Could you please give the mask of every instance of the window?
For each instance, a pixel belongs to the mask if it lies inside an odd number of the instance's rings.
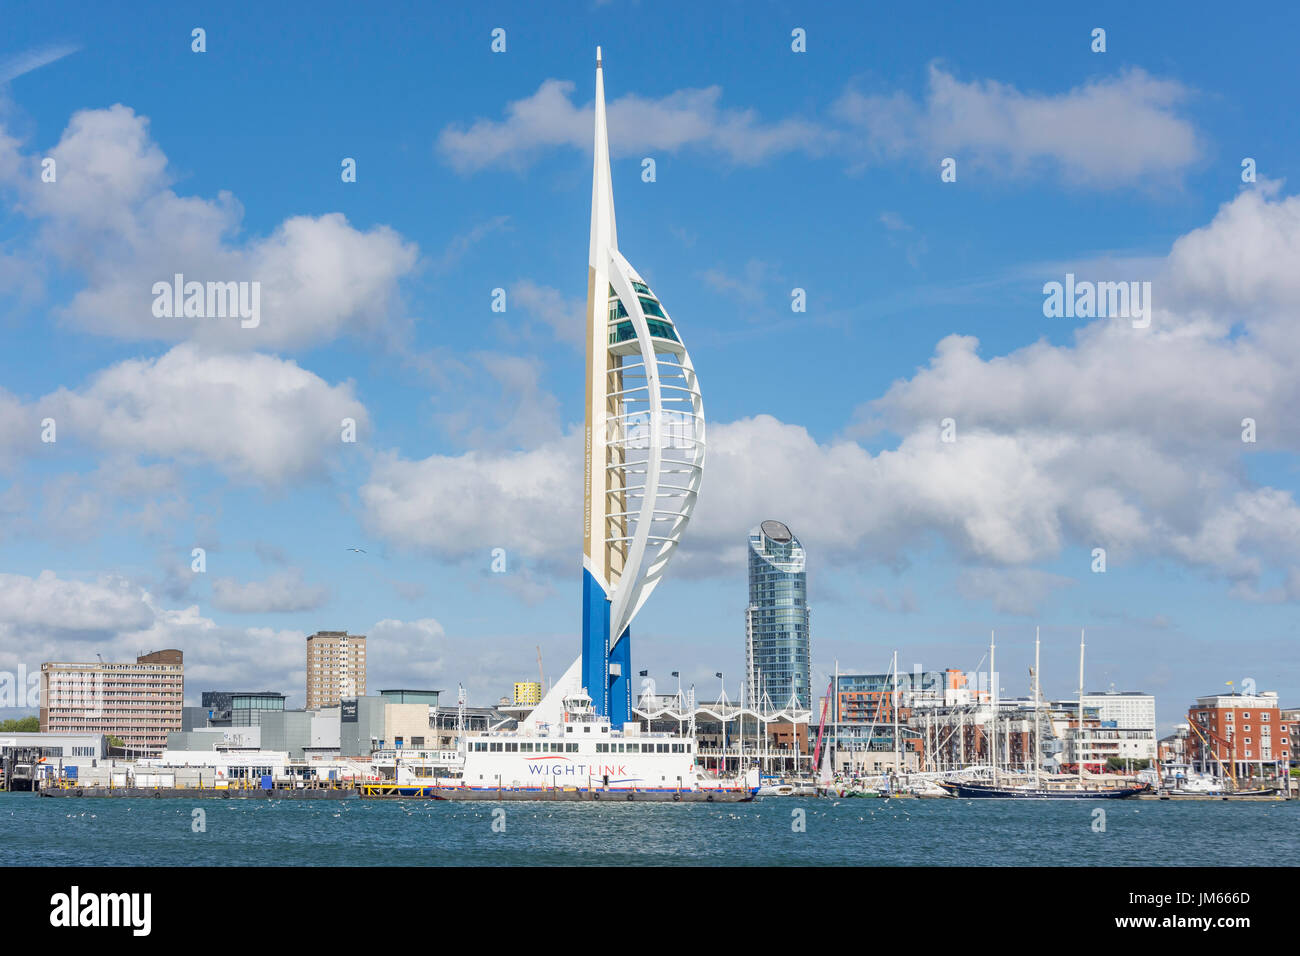
[[[566,752],[572,753],[578,751],[578,745],[575,741],[574,743],[569,743],[565,745]]]
[[[644,311],[647,316],[655,316],[661,318],[667,318],[658,301],[641,294],[638,299]]]

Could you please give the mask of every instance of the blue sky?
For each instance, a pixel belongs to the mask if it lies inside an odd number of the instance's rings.
[[[1300,14],[1283,4],[1246,17],[1205,4],[1097,5],[1085,15],[1032,9],[982,18],[956,4],[916,13],[855,5],[608,4],[542,14],[532,5],[394,5],[382,13],[317,3],[238,12],[144,3],[128,18],[86,4],[7,9],[0,70],[0,670],[177,645],[187,652],[188,691],[258,684],[303,698],[303,634],[339,627],[371,635],[371,686],[464,684],[485,703],[536,672],[535,645],[555,678],[578,651],[582,360],[594,46],[604,47],[620,247],[670,309],[700,374],[711,441],[700,505],[669,576],[634,624],[634,664],[664,681],[674,668],[711,695],[723,669],[733,696],[742,670],[745,533],[769,516],[787,521],[809,550],[815,681],[832,668],[884,670],[895,647],[904,666],[976,668],[996,627],[1004,689],[1025,693],[1035,624],[1043,626],[1045,692],[1072,694],[1079,627],[1088,627],[1088,687],[1153,691],[1163,726],[1231,679],[1300,700],[1294,607],[1300,593],[1294,326],[1300,240],[1292,37]],[[262,324],[152,317],[151,285],[180,271],[195,279],[262,283]],[[1070,272],[1098,281],[1151,281],[1153,322],[1045,318],[1042,286]],[[360,423],[355,445],[337,440],[342,416]],[[207,573],[190,571],[191,548],[206,548]],[[957,159],[957,181],[940,182],[942,158]],[[492,289],[507,289],[507,312],[490,311]],[[507,573],[489,572],[495,547],[507,551]],[[1106,573],[1090,571],[1094,547],[1107,548]],[[938,440],[945,417],[958,423],[955,444]],[[39,441],[44,418],[56,419],[57,442]],[[343,158],[357,160],[357,182],[340,180]],[[1240,441],[1245,417],[1258,421],[1256,443]],[[41,159],[55,158],[56,182],[41,182]],[[806,289],[807,312],[791,311],[792,289]],[[1091,52],[1093,28],[1106,29],[1106,52]],[[191,51],[193,28],[206,30],[206,53]],[[793,29],[806,30],[807,52],[791,51]],[[1242,158],[1255,159],[1257,180],[1242,182]]]

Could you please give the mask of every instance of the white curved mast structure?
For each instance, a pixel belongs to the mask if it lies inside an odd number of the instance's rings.
[[[597,712],[619,727],[632,718],[629,626],[662,577],[696,504],[705,456],[705,428],[702,400],[694,367],[669,314],[649,286],[618,249],[610,167],[602,59],[597,48],[593,177],[587,308],[587,389],[585,460],[583,655],[534,712],[536,721],[558,719],[563,695],[585,687]]]

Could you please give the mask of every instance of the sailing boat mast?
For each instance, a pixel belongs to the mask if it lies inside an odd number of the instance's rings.
[[[992,706],[991,725],[990,752],[991,768],[994,785],[996,785],[998,764],[997,753],[997,679],[995,661],[995,633],[991,629],[990,644],[990,701]]]
[[[1040,715],[1041,682],[1040,669],[1040,628],[1036,628],[1034,679],[1034,708],[1035,712],[1033,764],[1034,768],[1034,785],[1037,789],[1040,784],[1040,768],[1041,746]]]
[[[1077,745],[1078,773],[1080,786],[1083,786],[1083,733],[1084,711],[1083,705],[1084,685],[1084,641],[1085,629],[1081,628],[1080,656],[1079,673],[1078,724],[1076,741]]]
[[[897,650],[893,654],[893,699],[892,703],[893,719],[893,733],[895,756],[895,764],[894,768],[896,776],[901,774],[900,759],[898,712],[898,687]]]

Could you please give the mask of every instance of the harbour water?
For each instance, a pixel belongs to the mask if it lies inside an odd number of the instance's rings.
[[[922,800],[761,798],[749,804],[514,804],[389,801],[300,802],[291,800],[45,799],[22,793],[0,794],[0,867],[32,865],[148,866],[533,865],[1052,865],[1085,866],[1177,865],[1238,866],[1292,864],[1300,857],[1300,801],[1235,804],[1218,802]]]

